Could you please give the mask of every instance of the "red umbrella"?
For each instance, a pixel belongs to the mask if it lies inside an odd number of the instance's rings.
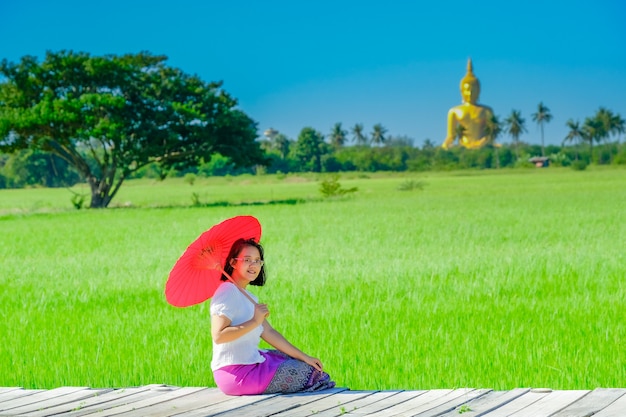
[[[174,306],[185,307],[200,303],[212,297],[221,283],[221,278],[226,259],[233,243],[239,239],[253,239],[259,243],[261,235],[261,225],[254,216],[236,216],[219,223],[203,233],[193,242],[189,246],[177,261],[171,271],[165,287],[165,293],[167,301]],[[253,299],[242,289],[238,287],[250,300],[254,303]],[[227,276],[231,281],[231,277]]]

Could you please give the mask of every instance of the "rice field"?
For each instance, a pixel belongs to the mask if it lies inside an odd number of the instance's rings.
[[[167,305],[163,293],[169,271],[189,243],[210,226],[234,215],[254,215],[262,222],[268,283],[251,290],[270,306],[272,325],[303,351],[320,358],[337,384],[355,389],[397,389],[549,387],[555,389],[587,389],[626,386],[626,256],[625,245],[626,170],[593,167],[581,172],[558,168],[410,174],[346,174],[340,178],[341,186],[359,190],[340,198],[323,199],[319,191],[321,176],[252,176],[200,179],[192,186],[180,179],[128,181],[109,210],[74,210],[66,189],[0,190],[0,386],[48,388],[63,386],[120,387],[159,383],[181,386],[214,386],[210,369],[211,345],[208,303],[182,309]]]

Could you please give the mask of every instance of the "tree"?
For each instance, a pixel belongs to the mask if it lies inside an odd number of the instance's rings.
[[[460,123],[456,125],[454,129],[455,136],[455,140],[459,140],[459,142],[464,135],[466,130],[466,128]]]
[[[385,143],[386,139],[385,135],[387,131],[380,123],[373,126],[373,130],[371,136],[371,142],[375,145],[381,146]]]
[[[223,90],[221,82],[206,83],[177,69],[165,65],[166,57],[142,53],[134,55],[93,57],[86,53],[62,52],[56,53],[48,52],[41,65],[34,57],[26,56],[17,64],[1,61],[0,70],[3,79],[0,85],[0,151],[10,152],[21,149],[40,150],[54,154],[67,161],[91,187],[91,208],[107,207],[127,177],[145,165],[154,163],[164,172],[175,165],[194,166],[207,162],[217,153],[230,158],[236,166],[249,166],[267,163],[257,139],[256,123],[236,107],[238,103]]]
[[[599,133],[600,135],[598,141],[605,139],[608,145],[611,136],[614,132],[614,124],[616,120],[613,112],[601,106],[596,113],[595,118],[598,124],[601,128]],[[610,153],[609,161],[613,160]],[[609,151],[611,153],[610,148]]]
[[[289,153],[292,141],[287,136],[272,128],[268,128],[264,133],[264,136],[268,139],[265,143],[265,148],[269,151],[274,151],[284,160],[286,159]]]
[[[584,139],[582,130],[581,130],[579,121],[574,121],[573,119],[569,119],[566,123],[567,128],[569,129],[568,133],[564,139],[563,144],[567,141],[572,142],[581,141]],[[578,149],[576,152],[576,160],[578,160]]]
[[[356,145],[367,145],[368,141],[368,140],[367,136],[362,132],[364,128],[362,124],[357,123],[352,129],[353,138]]]
[[[68,163],[55,155],[30,149],[23,149],[6,155],[4,165],[0,162],[0,171],[6,178],[7,185],[11,187],[20,188],[27,186],[62,187],[70,187],[79,182],[80,178],[76,172],[68,167]]]
[[[498,150],[501,145],[495,143],[496,139],[500,134],[502,130],[502,124],[499,119],[497,115],[493,114],[487,121],[486,126],[486,134],[489,139],[489,144],[493,145],[495,152],[495,160],[496,168],[500,167],[499,153]]]
[[[347,131],[342,128],[341,122],[337,122],[333,127],[329,136],[330,143],[335,149],[343,147],[347,141]]]
[[[614,116],[613,123],[612,122],[613,127],[612,130],[615,135],[617,135],[617,143],[619,146],[621,136],[626,130],[626,122],[619,114],[615,114]]]
[[[305,171],[321,172],[321,157],[325,152],[324,145],[324,136],[310,127],[306,127],[301,130],[295,145],[295,156],[300,162]]]
[[[293,141],[289,139],[286,135],[280,133],[274,138],[273,143],[273,149],[276,149],[279,153],[282,159],[287,159],[290,149],[291,145]]]
[[[582,137],[583,140],[589,143],[590,149],[590,160],[593,161],[593,141],[600,141],[604,136],[603,125],[601,120],[597,117],[587,117],[581,129]]]
[[[541,130],[541,142],[542,156],[545,156],[544,133],[544,124],[549,123],[552,119],[552,115],[548,107],[541,102],[540,102],[537,109],[537,112],[532,114],[532,118],[539,126]]]
[[[434,149],[437,145],[430,139],[428,138],[424,140],[422,147],[422,149],[426,150],[430,150]]]
[[[605,137],[608,140],[613,135],[617,136],[617,142],[619,143],[621,134],[624,133],[625,127],[625,122],[619,114],[615,114],[610,110],[603,107],[600,107],[595,116],[597,120],[601,123]]]
[[[489,143],[493,144],[502,131],[502,124],[499,119],[498,115],[492,115],[488,121],[487,119],[486,130],[486,134],[489,139]]]
[[[519,137],[521,133],[526,132],[525,124],[525,120],[521,116],[521,112],[517,110],[512,110],[511,114],[505,119],[505,123],[507,131],[511,136],[514,140],[516,157],[519,161]]]

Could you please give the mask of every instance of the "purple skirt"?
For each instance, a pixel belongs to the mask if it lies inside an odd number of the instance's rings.
[[[324,389],[333,388],[335,384],[327,373],[319,371],[304,362],[293,358],[277,350],[260,351],[265,360],[261,363],[246,365],[229,365],[213,371],[214,380],[221,391],[228,395],[250,395],[280,393],[288,393],[318,391]]]

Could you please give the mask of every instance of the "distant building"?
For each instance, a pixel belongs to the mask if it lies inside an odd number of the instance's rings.
[[[531,157],[528,161],[532,163],[538,168],[548,167],[549,165],[549,157],[545,157],[535,156],[536,157]]]

